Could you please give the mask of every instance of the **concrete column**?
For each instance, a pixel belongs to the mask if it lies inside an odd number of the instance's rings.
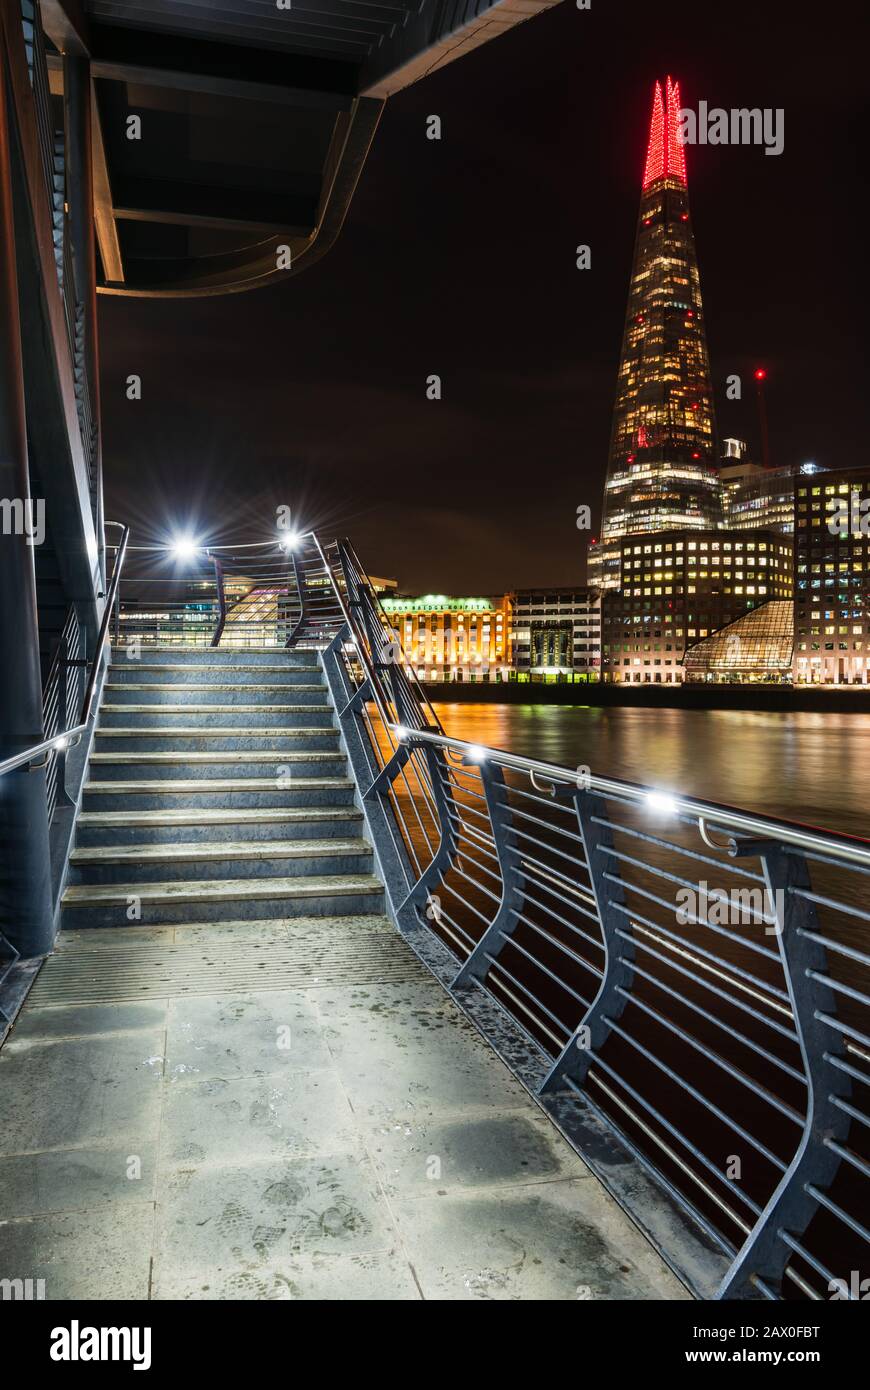
[[[30,500],[17,276],[11,183],[11,159],[5,73],[0,71],[0,230],[0,501],[6,500],[0,530],[0,761],[43,738],[42,697],[33,547],[16,518],[26,515]],[[0,930],[24,958],[40,955],[52,949],[53,929],[45,775],[23,768],[0,777]]]

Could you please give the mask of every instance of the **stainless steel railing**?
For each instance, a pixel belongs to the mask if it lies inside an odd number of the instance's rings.
[[[870,1261],[866,1182],[870,1174],[870,955],[867,936],[870,842],[599,775],[587,768],[567,769],[447,737],[408,666],[352,547],[344,542],[322,564],[347,619],[324,654],[324,664],[385,880],[391,914],[402,932],[696,1293],[716,1298],[856,1298]]]
[[[192,546],[181,554],[170,546],[131,547],[115,623],[115,640],[124,644],[134,641],[146,646],[190,646],[236,648],[325,647],[344,620],[327,554],[335,558],[335,542],[322,544],[311,532],[294,537],[292,545],[273,542]]]
[[[88,730],[94,709],[102,660],[107,644],[113,610],[116,603],[129,540],[129,528],[121,523],[105,522],[121,530],[121,538],[117,546],[106,601],[93,655],[85,664],[87,671],[80,707],[74,704],[75,684],[69,680],[69,672],[83,664],[79,656],[69,654],[78,650],[78,636],[71,637],[73,620],[67,615],[60,647],[51,667],[43,698],[44,738],[0,763],[0,777],[20,767],[47,769],[50,816],[63,779],[56,767],[62,766],[67,751],[78,743]]]

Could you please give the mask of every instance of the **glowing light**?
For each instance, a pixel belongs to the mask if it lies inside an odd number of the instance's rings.
[[[396,738],[399,743],[403,742],[407,739],[409,731],[405,726],[397,726],[395,730]]]
[[[283,549],[288,550],[294,549],[299,543],[301,538],[298,532],[292,531],[279,533],[278,539],[279,544]]]
[[[188,560],[194,557],[199,551],[200,547],[197,541],[192,537],[188,535],[182,535],[176,537],[173,541],[170,548],[176,559],[181,560]]]
[[[67,749],[69,745],[68,737],[62,736],[55,740],[53,747],[57,750],[60,751]]]
[[[466,760],[472,762],[479,764],[485,762],[487,755],[487,750],[481,746],[477,745],[470,745],[466,751],[465,756]]]
[[[654,92],[653,107],[643,185],[644,189],[665,173],[665,115],[661,83],[656,81]]]
[[[767,375],[767,370],[763,368],[759,368],[755,370],[754,375],[755,379],[760,382],[765,380]]]
[[[678,135],[680,102],[679,85],[668,76],[664,95],[659,80],[655,85],[647,154],[643,184],[644,189],[661,177],[671,176],[686,183],[685,152]],[[681,219],[686,221],[688,214],[684,213]]]
[[[680,104],[679,84],[668,76],[667,81],[666,112],[667,130],[666,173],[686,183],[685,149],[679,139],[678,132]]]
[[[677,810],[677,803],[674,797],[667,793],[659,791],[652,791],[647,793],[646,798],[647,805],[653,810],[669,814],[675,814]]]

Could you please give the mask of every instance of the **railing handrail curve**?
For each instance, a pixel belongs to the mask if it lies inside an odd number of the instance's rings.
[[[104,525],[119,527],[122,533],[118,546],[94,653],[89,664],[88,678],[79,719],[76,725],[58,737],[44,739],[0,763],[0,776],[26,764],[32,764],[44,753],[49,753],[59,747],[67,748],[79,740],[87,728],[92,711],[100,665],[107,638],[130,533],[130,526],[123,523],[106,521]]]

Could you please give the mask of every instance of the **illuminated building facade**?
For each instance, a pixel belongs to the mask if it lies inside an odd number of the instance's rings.
[[[413,667],[419,679],[427,681],[500,681],[509,679],[511,607],[509,595],[499,598],[459,598],[442,595],[427,595],[420,597],[390,596],[382,599],[382,605],[401,645],[404,661]]]
[[[612,428],[600,540],[589,549],[589,581],[610,590],[619,585],[620,541],[627,536],[682,529],[710,530],[721,522],[713,400],[697,260],[689,210],[684,148],[678,140],[679,86],[668,78],[664,89],[656,82]]]
[[[798,467],[765,469],[752,464],[744,464],[722,467],[721,474],[723,511],[725,526],[732,530],[776,529],[788,534],[794,531],[795,478],[799,476],[813,476],[821,471],[816,464],[808,463]]]
[[[682,679],[685,649],[770,599],[793,599],[793,555],[791,539],[774,531],[742,533],[713,529],[701,532],[685,529],[623,539],[621,543],[619,589],[603,594],[601,680],[612,683],[680,683]]]
[[[870,644],[870,468],[856,470],[826,471],[814,477],[799,476],[795,485],[795,633],[794,678],[795,684],[867,685]]]
[[[513,616],[513,667],[518,679],[545,680],[569,679],[583,681],[598,680],[600,668],[600,624],[601,600],[598,591],[585,587],[517,590],[511,597]]]

